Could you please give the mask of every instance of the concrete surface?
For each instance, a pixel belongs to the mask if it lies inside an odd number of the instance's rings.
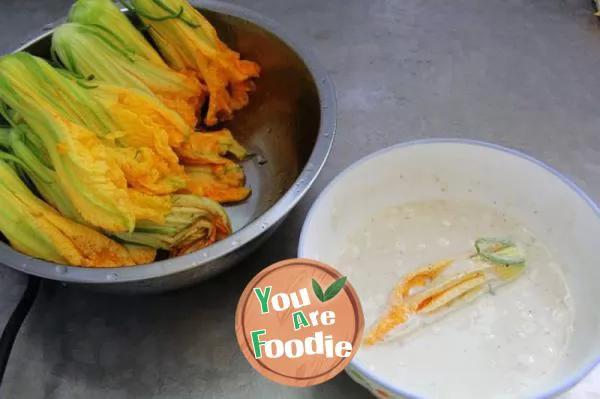
[[[343,375],[326,384],[311,389],[290,389],[270,383],[252,370],[237,348],[233,327],[234,309],[243,287],[258,270],[277,260],[294,256],[300,228],[308,207],[327,182],[350,163],[371,152],[397,142],[424,137],[456,136],[487,140],[517,148],[547,162],[574,179],[595,199],[600,201],[600,32],[591,11],[591,0],[369,0],[237,0],[240,4],[278,20],[311,45],[329,70],[336,86],[339,106],[339,127],[333,153],[316,185],[269,242],[248,261],[224,275],[196,288],[160,297],[123,298],[81,291],[75,288],[47,284],[17,341],[0,398],[84,398],[88,399],[213,398],[369,398],[367,393]],[[65,14],[71,0],[2,0],[0,15],[0,50],[19,41],[29,32]],[[0,267],[0,327],[4,324],[22,290],[23,276]]]

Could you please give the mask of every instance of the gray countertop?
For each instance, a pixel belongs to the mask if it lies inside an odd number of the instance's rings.
[[[163,296],[124,298],[83,291],[75,287],[47,284],[27,320],[15,346],[0,398],[145,398],[369,398],[369,394],[344,375],[315,388],[291,389],[271,383],[254,372],[238,350],[233,327],[235,307],[242,289],[258,270],[275,261],[294,256],[301,225],[309,206],[326,184],[341,170],[364,155],[397,142],[424,137],[456,136],[487,140],[513,147],[546,161],[576,181],[595,199],[600,201],[600,31],[592,14],[591,0],[326,0],[237,0],[240,4],[277,20],[312,46],[333,77],[338,99],[338,132],[331,157],[314,187],[264,247],[246,261],[225,274],[195,288]],[[70,0],[2,0],[0,49],[5,49],[32,31],[66,14]],[[4,325],[23,289],[24,277],[6,268],[0,268],[0,326]]]

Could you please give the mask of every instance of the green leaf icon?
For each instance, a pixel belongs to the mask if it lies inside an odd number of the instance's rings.
[[[322,302],[326,302],[336,297],[343,288],[347,280],[346,275],[336,281],[330,285],[324,294],[322,288],[316,280],[312,278],[312,287],[314,292],[318,299]]]
[[[315,294],[320,301],[322,302],[326,301],[324,299],[324,294],[322,289],[318,282],[314,279],[312,279],[312,287]]]
[[[343,277],[337,280],[328,288],[327,289],[324,295],[324,302],[328,301],[334,298],[343,288],[346,282],[347,278],[346,276]]]

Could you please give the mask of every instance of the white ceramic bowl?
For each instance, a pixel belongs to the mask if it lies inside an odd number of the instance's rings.
[[[566,178],[546,165],[522,153],[492,144],[466,140],[436,139],[400,144],[375,153],[360,160],[339,175],[321,194],[312,207],[303,227],[299,247],[299,257],[314,259],[327,263],[343,271],[342,266],[335,263],[349,233],[355,231],[378,210],[416,201],[435,199],[465,199],[495,206],[527,227],[541,241],[551,248],[559,262],[575,306],[574,330],[567,353],[555,373],[534,392],[533,398],[550,397],[569,390],[593,369],[600,359],[600,245],[600,210],[583,191]],[[364,367],[356,356],[347,369],[348,375],[380,398],[416,397],[404,387],[395,386]],[[376,272],[377,265],[369,265],[369,272]]]

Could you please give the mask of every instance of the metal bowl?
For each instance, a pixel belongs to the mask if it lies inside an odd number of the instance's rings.
[[[333,142],[336,109],[333,87],[324,69],[307,49],[302,46],[278,24],[260,15],[240,7],[220,2],[202,1],[193,3],[214,25],[223,41],[241,53],[242,57],[258,62],[262,68],[262,75],[257,81],[257,89],[251,98],[250,105],[236,114],[232,122],[226,125],[246,148],[257,155],[244,164],[248,183],[253,191],[252,196],[244,203],[226,208],[233,223],[234,234],[224,240],[192,254],[139,266],[113,269],[71,267],[43,261],[22,255],[6,244],[0,242],[0,263],[29,274],[64,282],[81,284],[104,290],[120,292],[157,292],[171,290],[199,282],[225,270],[251,253],[269,236],[312,185],[325,162]],[[48,58],[52,31],[64,19],[44,28],[31,40],[16,49]]]

